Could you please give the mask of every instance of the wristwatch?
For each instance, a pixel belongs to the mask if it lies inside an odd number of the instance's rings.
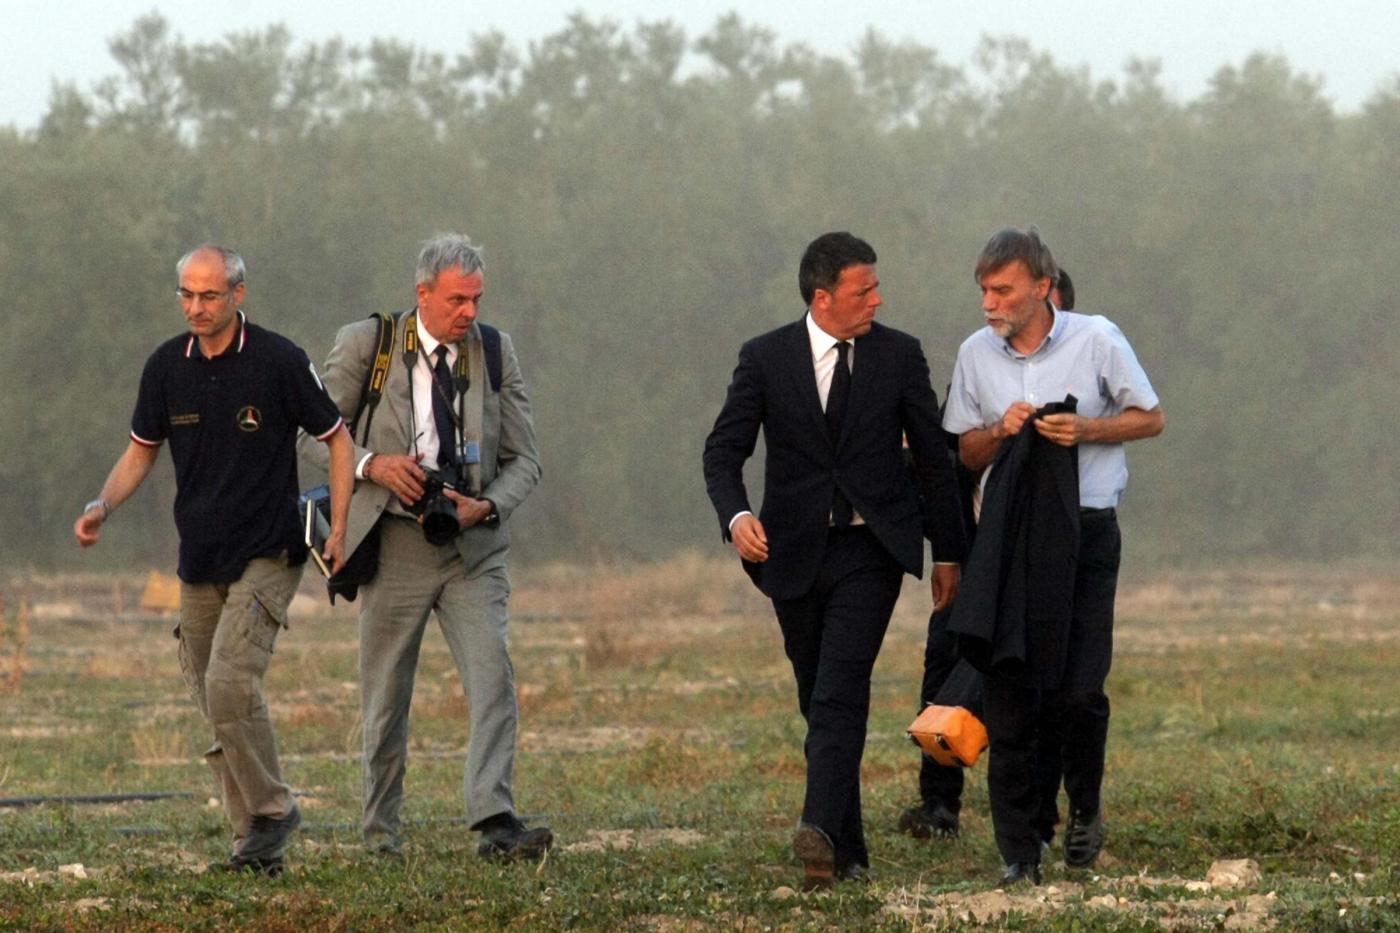
[[[103,498],[99,497],[86,503],[82,511],[84,515],[95,509],[100,509],[102,512],[101,520],[105,522],[109,516],[112,510],[110,503]]]
[[[487,502],[490,506],[490,513],[480,523],[487,527],[497,527],[500,522],[500,516],[495,503],[492,500],[483,498],[483,501]]]

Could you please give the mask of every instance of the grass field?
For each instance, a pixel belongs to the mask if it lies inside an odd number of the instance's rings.
[[[910,579],[876,670],[863,796],[875,883],[803,895],[788,845],[803,794],[802,725],[772,612],[731,561],[689,557],[654,566],[517,570],[512,629],[522,718],[516,794],[523,815],[552,825],[558,845],[542,864],[489,864],[476,857],[459,800],[467,709],[439,632],[426,638],[413,711],[405,859],[385,862],[359,847],[359,729],[354,612],[300,599],[274,658],[267,689],[287,776],[298,792],[307,822],[289,849],[289,872],[274,881],[204,874],[203,865],[226,854],[227,833],[200,755],[210,739],[180,679],[171,619],[136,609],[140,579],[15,577],[3,588],[8,620],[0,641],[0,798],[155,791],[185,795],[144,803],[0,806],[0,928],[345,929],[436,927],[471,929],[945,929],[980,923],[1008,929],[1400,929],[1400,573],[1326,570],[1140,574],[1120,588],[1106,800],[1110,838],[1094,871],[1067,871],[1054,851],[1043,888],[1008,895],[994,890],[1000,867],[987,814],[984,763],[971,772],[960,840],[920,842],[896,834],[894,820],[913,799],[918,755],[902,733],[916,709],[928,589]],[[1213,862],[1250,858],[1259,868],[1234,887],[1205,880]],[[17,607],[29,603],[27,642],[16,665]]]

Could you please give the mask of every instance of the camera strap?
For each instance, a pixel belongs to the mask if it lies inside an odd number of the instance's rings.
[[[447,398],[437,379],[432,375],[433,365],[421,343],[417,331],[417,309],[407,312],[402,354],[404,364],[410,375],[410,386],[412,379],[412,371],[420,355],[428,369],[433,392],[445,401],[453,420],[454,432],[459,435],[464,431],[466,394],[470,386],[470,364],[468,350],[465,340],[455,343],[456,357],[452,378],[457,403],[453,412],[452,400]],[[458,450],[459,437],[445,439],[439,437],[439,446],[448,450],[459,474],[464,470]],[[410,418],[413,419],[413,407],[410,403]],[[497,339],[497,353],[499,356],[499,343]],[[414,447],[417,440],[415,427]]]
[[[391,362],[394,331],[394,320],[387,313],[375,313],[372,317],[378,320],[377,349],[372,368],[367,371],[356,413],[348,424],[353,438],[356,434],[356,426],[362,414],[366,413],[364,426],[359,433],[359,437],[367,437],[374,412],[382,396],[385,383]]]

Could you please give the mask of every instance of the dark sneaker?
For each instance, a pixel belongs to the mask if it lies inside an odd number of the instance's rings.
[[[1105,835],[1103,812],[1101,807],[1096,811],[1091,813],[1087,811],[1071,810],[1064,838],[1065,865],[1072,868],[1087,868],[1093,865],[1103,846]]]
[[[283,850],[290,835],[301,823],[300,809],[294,804],[291,812],[281,818],[259,815],[253,816],[250,830],[232,860],[250,863],[280,861]]]
[[[959,816],[941,802],[926,802],[918,806],[908,809],[899,817],[898,830],[918,839],[939,838],[956,838],[959,834]]]
[[[1010,887],[1025,883],[1035,886],[1041,885],[1041,876],[1039,863],[1031,861],[1010,863],[1006,866],[1000,883],[1003,888]]]
[[[815,825],[803,822],[799,824],[793,838],[793,848],[795,856],[804,863],[805,877],[804,887],[809,890],[832,887],[835,870],[835,856],[833,844],[828,834]]]
[[[516,859],[541,857],[551,848],[553,841],[552,831],[547,827],[530,828],[512,814],[503,814],[484,823],[477,849],[478,855],[484,858]]]

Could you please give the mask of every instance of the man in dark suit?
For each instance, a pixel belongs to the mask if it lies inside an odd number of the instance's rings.
[[[704,474],[726,540],[732,541],[753,581],[773,602],[797,684],[800,711],[808,723],[806,800],[793,845],[811,887],[866,875],[869,864],[861,820],[859,774],[869,705],[870,675],[905,573],[922,576],[924,534],[933,541],[932,595],[935,605],[947,605],[956,592],[965,546],[953,470],[939,426],[938,406],[918,340],[873,321],[881,302],[874,249],[849,233],[828,233],[811,242],[800,261],[799,289],[809,311],[802,319],[748,341],[742,348],[724,405],[704,446]],[[741,472],[762,428],[766,445],[764,502],[757,518],[751,511]],[[907,436],[918,482],[929,508],[926,520],[901,450]]]

